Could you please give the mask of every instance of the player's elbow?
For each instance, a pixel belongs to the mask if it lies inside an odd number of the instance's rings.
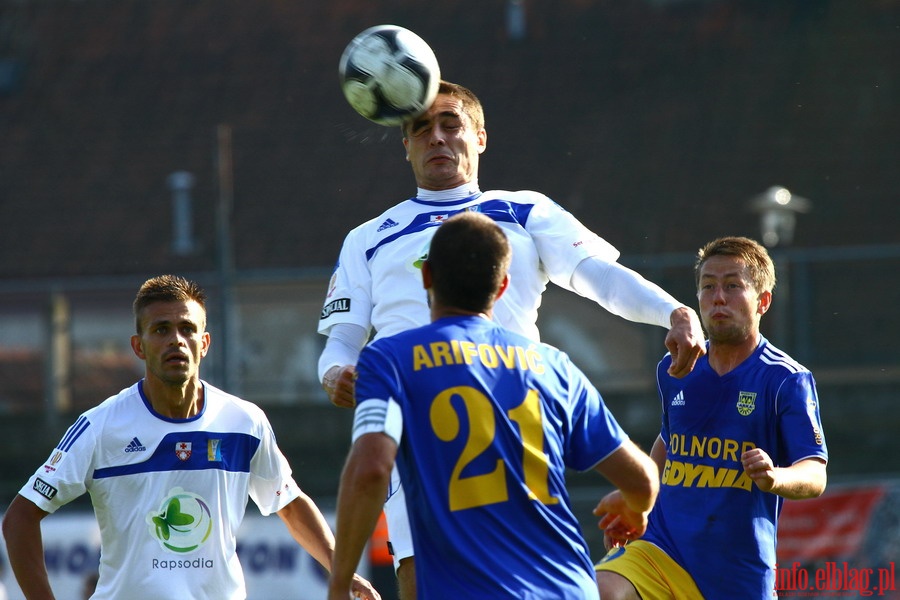
[[[20,538],[31,536],[40,531],[40,521],[47,513],[41,510],[29,500],[19,495],[16,495],[4,514],[0,529],[9,547]]]
[[[382,455],[374,454],[355,453],[348,462],[345,475],[348,480],[352,480],[357,489],[375,493],[385,493],[389,485],[393,466],[393,461]]]
[[[629,508],[637,512],[648,513],[654,506],[659,490],[659,480],[658,471],[655,464],[647,460],[642,471],[629,478],[628,481],[618,486]]]
[[[823,494],[827,485],[826,463],[821,459],[816,458],[802,461],[786,469],[788,475],[786,483],[782,486],[782,491],[776,493],[788,499],[799,500],[816,498]]]
[[[827,484],[827,474],[824,467],[808,482],[806,493],[803,497],[803,499],[809,499],[821,496],[825,491]]]
[[[390,480],[391,474],[391,465],[378,461],[370,461],[356,472],[358,482],[368,487],[377,487],[386,486]]]
[[[628,490],[621,490],[628,503],[630,508],[638,512],[649,512],[654,506],[659,490],[659,484],[658,477],[652,475],[648,472],[646,477],[636,479]]]

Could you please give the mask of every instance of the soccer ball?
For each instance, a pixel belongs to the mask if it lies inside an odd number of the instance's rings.
[[[425,111],[434,102],[440,81],[440,70],[434,52],[424,40],[412,31],[396,25],[379,25],[365,30],[354,38],[345,49],[339,62],[339,73],[342,90],[348,102],[359,114],[380,125],[394,126]]]

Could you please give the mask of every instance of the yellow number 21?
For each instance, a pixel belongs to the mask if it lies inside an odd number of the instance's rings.
[[[469,433],[462,451],[456,462],[449,484],[449,510],[454,511],[507,501],[509,497],[506,482],[506,466],[502,459],[498,459],[493,470],[487,473],[463,477],[462,470],[490,447],[495,437],[496,427],[493,403],[482,393],[473,387],[460,386],[446,389],[434,398],[430,411],[431,425],[438,438],[447,442],[454,440],[460,433],[460,418],[451,401],[456,396],[463,401],[469,426]],[[559,502],[558,498],[550,495],[548,459],[543,449],[544,439],[540,401],[537,391],[530,389],[522,403],[508,412],[508,417],[519,425],[523,442],[522,461],[525,483],[529,490],[529,497],[544,504],[555,504]]]

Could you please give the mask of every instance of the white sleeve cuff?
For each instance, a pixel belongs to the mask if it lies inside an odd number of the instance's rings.
[[[322,382],[325,374],[332,366],[355,365],[361,351],[368,339],[368,331],[363,327],[349,323],[338,323],[331,327],[326,343],[318,363],[318,373],[319,381]]]

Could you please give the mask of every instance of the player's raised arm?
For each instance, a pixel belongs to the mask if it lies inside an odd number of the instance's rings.
[[[673,358],[670,374],[675,377],[683,377],[692,370],[698,358],[706,352],[705,339],[700,319],[695,311],[679,302],[657,285],[619,263],[592,258],[588,258],[579,263],[572,276],[571,284],[578,293],[596,302],[612,313],[631,321],[664,327],[668,329],[665,344]]]

